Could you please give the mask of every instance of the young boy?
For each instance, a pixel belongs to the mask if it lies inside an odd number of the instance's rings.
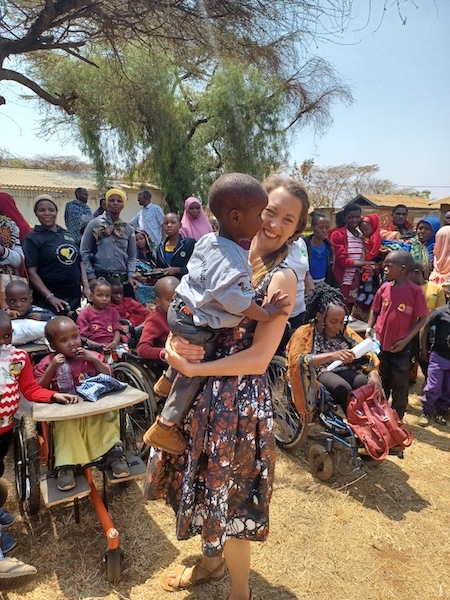
[[[242,239],[251,240],[261,228],[261,214],[267,204],[267,194],[256,179],[248,175],[237,173],[229,173],[219,177],[211,187],[209,195],[209,208],[219,222],[218,234],[212,233],[204,235],[197,243],[187,266],[188,272],[179,285],[168,311],[168,321],[171,332],[205,348],[205,360],[211,360],[215,354],[215,343],[221,329],[236,327],[244,317],[258,321],[267,321],[285,313],[282,308],[286,305],[285,298],[275,294],[270,302],[261,307],[253,300],[254,292],[251,283],[252,274],[247,252],[238,244]],[[179,376],[170,390],[169,386],[177,374],[169,367],[164,380],[156,382],[155,391],[161,395],[169,388],[170,392],[160,417],[144,435],[145,443],[175,454],[183,452],[187,442],[176,426],[181,424],[206,378],[190,378]]]
[[[43,388],[35,381],[31,364],[28,354],[24,351],[18,349],[11,345],[12,335],[12,326],[10,317],[4,311],[0,311],[0,444],[0,478],[4,473],[4,459],[8,451],[13,434],[14,415],[18,410],[21,393],[28,401],[45,402],[56,402],[62,404],[77,403],[77,396],[55,392]],[[17,543],[13,536],[1,532],[1,544],[3,553],[7,552],[13,548]],[[14,516],[0,508],[0,526],[6,527],[14,523]]]
[[[130,321],[135,328],[143,324],[149,314],[149,310],[144,306],[132,298],[128,298],[124,297],[123,285],[121,283],[111,279],[109,282],[111,286],[111,306],[118,311],[121,319],[126,319]]]
[[[54,431],[55,465],[57,469],[57,486],[62,492],[75,488],[75,474],[76,464],[84,465],[107,454],[114,477],[120,478],[129,476],[129,469],[124,457],[124,453],[120,438],[120,427],[117,410],[85,418],[65,420],[56,422]],[[83,349],[78,327],[69,317],[59,316],[46,323],[45,334],[54,351],[39,362],[34,371],[38,383],[46,388],[59,390],[61,386],[60,370],[65,364],[69,367],[72,380],[70,383],[74,388],[87,378],[102,373],[111,375],[111,371],[101,354]]]
[[[383,264],[386,282],[377,291],[373,302],[366,331],[367,336],[373,334],[373,325],[382,350],[379,355],[380,365],[380,374],[387,399],[392,394],[392,408],[396,410],[400,419],[403,419],[408,400],[408,376],[410,368],[410,342],[419,331],[425,322],[428,311],[423,292],[419,286],[411,282],[408,277],[409,272],[414,268],[414,260],[411,254],[405,251],[392,251],[386,257]]]
[[[39,321],[48,321],[55,316],[50,310],[39,307],[32,304],[32,293],[30,288],[25,281],[15,280],[8,283],[5,289],[5,299],[8,306],[6,310],[11,319],[31,319]]]
[[[426,384],[423,390],[424,394],[422,398],[422,413],[419,419],[419,425],[424,427],[429,426],[433,413],[436,424],[447,425],[446,414],[450,407],[450,303],[445,306],[438,308],[431,313],[420,333],[420,339],[421,357],[423,361],[428,361],[428,368]],[[428,358],[428,338],[431,327],[435,327],[435,336],[431,353]]]
[[[415,261],[413,270],[409,274],[409,279],[414,283],[420,286],[424,294],[429,314],[437,308],[445,306],[446,302],[446,298],[443,288],[439,285],[424,278],[424,267],[422,263]],[[428,352],[427,359],[423,360],[419,352],[419,336],[416,336],[412,343],[412,348],[411,357],[413,365],[410,371],[409,378],[409,383],[415,383],[417,379],[417,373],[419,363],[426,380],[427,376],[428,360]]]
[[[145,322],[141,337],[137,347],[137,354],[142,358],[154,361],[158,364],[168,366],[164,361],[164,347],[169,331],[169,326],[167,320],[167,312],[176,288],[179,284],[179,280],[173,276],[169,276],[161,278],[157,281],[154,287],[155,293],[155,302],[156,306],[155,310],[150,312]]]

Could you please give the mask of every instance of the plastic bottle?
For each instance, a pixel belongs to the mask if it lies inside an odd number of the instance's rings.
[[[71,371],[69,365],[65,361],[59,368],[57,372],[57,382],[58,388],[61,393],[76,394],[75,388]]]

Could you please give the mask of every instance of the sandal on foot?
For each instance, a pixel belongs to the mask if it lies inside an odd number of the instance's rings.
[[[164,574],[161,579],[161,585],[164,590],[169,591],[175,591],[188,589],[195,585],[212,581],[217,582],[221,580],[225,575],[225,565],[223,561],[219,566],[212,570],[208,570],[199,563],[194,566],[191,574],[188,580],[183,581],[183,576],[186,570],[190,568],[189,566],[181,565],[173,571],[173,576],[169,573]],[[168,580],[169,576],[172,580],[171,584]]]

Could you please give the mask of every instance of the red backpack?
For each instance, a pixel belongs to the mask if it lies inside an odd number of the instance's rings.
[[[375,388],[374,383],[369,383],[350,392],[348,396],[347,419],[352,430],[365,447],[370,456],[377,461],[381,461],[386,458],[391,448],[398,447],[405,448],[411,446],[413,439],[412,432],[405,428],[396,411],[390,407],[387,401]]]

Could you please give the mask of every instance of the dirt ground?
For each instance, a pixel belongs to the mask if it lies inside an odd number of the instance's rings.
[[[413,430],[416,439],[402,461],[392,456],[380,465],[365,468],[360,474],[353,471],[347,450],[338,450],[335,455],[335,473],[327,483],[320,483],[312,477],[306,459],[308,446],[290,451],[278,451],[275,488],[271,510],[271,532],[267,542],[253,545],[251,584],[255,600],[329,600],[450,599],[450,427],[431,426],[425,429],[418,427],[420,396],[411,393],[407,421]],[[174,515],[162,502],[144,503],[142,496],[142,482],[114,486],[109,511],[121,535],[121,546],[125,552],[124,573],[119,583],[113,586],[106,581],[102,560],[106,544],[101,527],[88,500],[81,501],[81,524],[75,524],[73,506],[42,508],[38,516],[27,524],[22,520],[12,526],[12,532],[21,541],[12,554],[38,567],[38,574],[34,582],[19,590],[0,594],[6,600],[63,600],[88,599],[149,600],[158,599],[226,600],[229,589],[229,578],[174,594],[163,592],[158,581],[165,569],[180,563],[192,564],[199,556],[199,539],[178,543],[174,531]],[[17,511],[10,474],[11,488],[7,508]],[[412,391],[420,391],[418,384]]]

